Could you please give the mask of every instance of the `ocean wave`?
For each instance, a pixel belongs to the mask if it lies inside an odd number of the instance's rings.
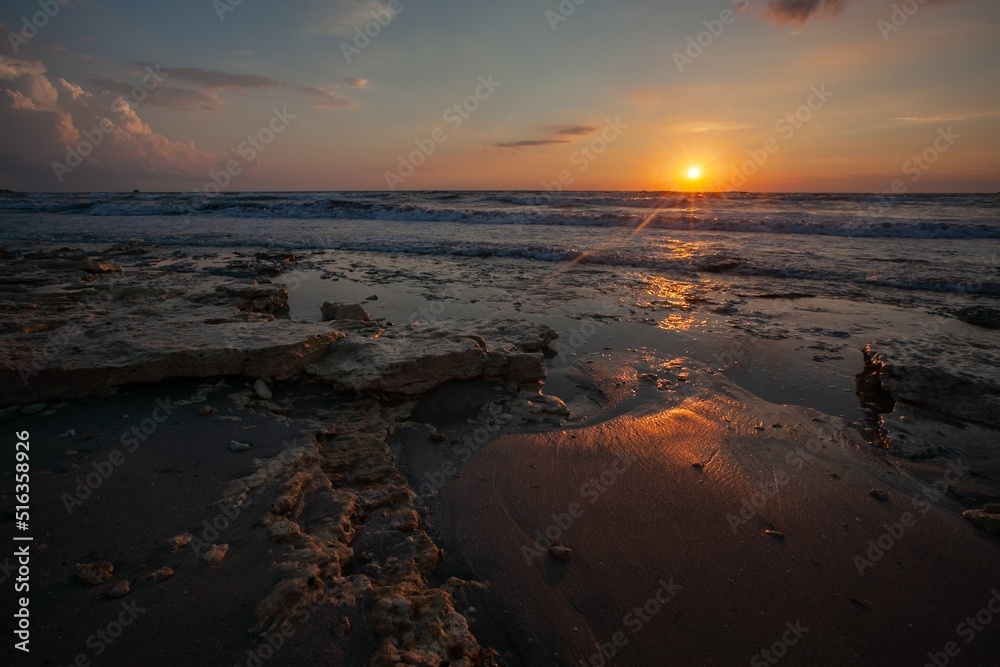
[[[28,213],[106,217],[182,217],[189,221],[207,218],[256,219],[360,220],[423,223],[451,223],[487,225],[647,228],[677,231],[814,235],[861,238],[1000,239],[1000,197],[989,195],[910,195],[894,198],[890,204],[874,195],[802,194],[595,192],[353,192],[349,193],[226,193],[213,196],[167,193],[109,194],[54,194],[0,195],[0,213]]]

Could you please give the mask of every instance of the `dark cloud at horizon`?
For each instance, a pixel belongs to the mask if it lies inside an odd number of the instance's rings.
[[[565,136],[578,136],[590,134],[596,131],[597,128],[586,126],[574,126],[559,130],[555,133],[558,135]]]
[[[791,23],[801,25],[814,15],[820,13],[835,15],[841,13],[848,0],[769,0],[765,13],[767,17],[774,19],[778,24]]]
[[[501,142],[496,144],[497,147],[502,148],[517,148],[539,146],[546,146],[556,144],[570,143],[566,140],[554,139],[534,139],[530,140],[522,140],[510,142]]]

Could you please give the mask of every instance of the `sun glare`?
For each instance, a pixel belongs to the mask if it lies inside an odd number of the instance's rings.
[[[698,179],[701,175],[701,168],[696,166],[690,166],[687,171],[687,177],[692,180]]]

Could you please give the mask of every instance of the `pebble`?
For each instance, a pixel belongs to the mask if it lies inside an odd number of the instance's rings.
[[[242,443],[234,440],[229,443],[228,448],[232,451],[240,452],[250,450],[250,445],[246,443]]]
[[[877,489],[870,489],[869,495],[873,498],[879,501],[886,501],[890,498],[887,492]]]
[[[130,584],[128,580],[124,580],[117,583],[110,589],[108,594],[110,598],[114,599],[126,596],[130,591]]]
[[[264,381],[260,379],[257,379],[253,386],[254,391],[259,398],[266,400],[270,400],[273,396],[272,392]]]
[[[337,637],[343,639],[351,630],[351,624],[350,620],[347,616],[343,616],[335,623],[334,632]]]
[[[189,533],[185,533],[171,538],[168,542],[174,552],[188,545],[194,537]]]
[[[47,408],[47,404],[41,403],[35,403],[24,406],[21,410],[22,414],[31,415],[36,414]]]
[[[777,538],[778,539],[783,539],[784,535],[782,532],[774,530],[768,529],[764,531],[765,535]]]
[[[548,553],[558,560],[565,561],[569,561],[572,557],[572,550],[563,546],[555,545],[548,548]]]
[[[217,411],[214,407],[207,405],[199,407],[198,414],[204,416],[209,415]]]
[[[202,559],[209,564],[218,564],[225,558],[229,549],[229,544],[222,544],[220,545],[213,545],[203,554]]]
[[[111,577],[114,570],[113,564],[106,561],[77,565],[75,569],[75,575],[78,580],[89,585],[97,585],[106,581]]]
[[[147,579],[156,582],[163,581],[173,576],[174,570],[168,566],[164,566],[146,576]]]

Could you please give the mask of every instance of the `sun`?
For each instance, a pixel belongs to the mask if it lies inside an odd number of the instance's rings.
[[[687,175],[688,179],[694,180],[698,179],[701,175],[702,171],[700,167],[696,166],[690,166],[687,171]]]

